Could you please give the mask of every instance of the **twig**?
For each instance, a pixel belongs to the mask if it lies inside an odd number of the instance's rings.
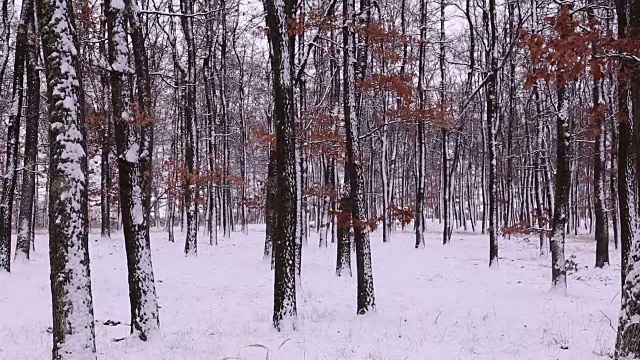
[[[617,331],[613,326],[612,320],[601,310],[599,310],[604,317],[609,321],[609,325],[614,332],[618,332]]]

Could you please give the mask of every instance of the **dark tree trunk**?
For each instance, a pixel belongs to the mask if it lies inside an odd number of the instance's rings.
[[[38,51],[36,42],[35,23],[35,0],[29,0],[24,3],[24,10],[27,14],[27,40],[26,59],[27,85],[26,102],[27,100],[25,119],[26,126],[25,133],[24,167],[22,181],[18,234],[16,246],[16,257],[30,258],[30,252],[33,241],[33,216],[36,185],[36,165],[38,149],[38,134],[40,102],[40,81],[38,72],[36,68],[38,60]]]
[[[292,16],[294,4],[292,0],[264,0],[267,27],[269,28],[270,58],[273,78],[274,114],[274,126],[276,138],[275,152],[276,164],[276,201],[273,205],[275,214],[276,224],[272,238],[275,258],[273,326],[280,331],[286,321],[294,321],[297,316],[296,295],[296,261],[295,257],[297,206],[296,161],[295,153],[296,147],[293,71],[292,62],[294,55],[288,20]]]
[[[488,228],[490,244],[489,245],[489,266],[498,265],[498,229],[497,168],[496,139],[497,136],[498,120],[496,113],[498,109],[497,102],[497,97],[496,82],[498,67],[498,59],[496,58],[497,36],[495,6],[495,0],[488,0],[488,9],[483,11],[483,21],[486,32],[489,37],[489,45],[485,51],[485,59],[489,68],[485,76],[488,76],[485,94],[486,110],[487,155],[488,165]]]
[[[595,122],[594,126],[596,133],[594,148],[594,172],[593,177],[595,225],[596,253],[596,259],[595,266],[601,268],[609,264],[609,239],[607,213],[605,209],[605,191],[606,185],[605,173],[606,165],[605,142],[605,126],[604,111],[600,117],[600,106],[604,106],[600,103],[600,79],[594,77],[592,87],[592,94],[593,110],[595,114]],[[592,43],[592,55],[597,57],[598,51],[597,45],[594,40]],[[590,19],[594,18],[594,8],[590,6],[587,10]]]
[[[620,236],[622,252],[622,270],[621,310],[615,352],[615,359],[633,359],[640,356],[640,324],[637,319],[640,315],[640,273],[638,269],[640,265],[640,243],[635,237],[637,230],[637,217],[638,212],[636,199],[639,179],[637,178],[640,162],[637,152],[640,148],[637,143],[640,139],[640,131],[636,129],[640,121],[640,87],[638,83],[640,72],[634,65],[623,60],[619,70],[622,74],[623,81],[618,85],[619,125],[618,170],[618,186],[620,225]],[[640,1],[636,0],[629,2],[616,0],[616,12],[618,16],[618,36],[623,39],[628,34],[634,40],[640,39]],[[631,94],[633,119],[628,115],[628,100],[629,89]],[[629,11],[629,26],[627,29],[627,11]]]
[[[274,232],[276,231],[276,216],[275,209],[277,186],[276,151],[272,145],[269,150],[269,156],[268,173],[266,183],[266,201],[265,205],[266,229],[265,237],[264,258],[266,259],[270,259],[272,270],[274,266],[273,243]]]
[[[185,101],[184,108],[184,125],[186,174],[183,180],[184,192],[184,201],[186,208],[187,231],[184,251],[186,255],[197,255],[197,207],[196,200],[197,192],[191,178],[194,173],[195,168],[194,139],[194,128],[196,108],[196,95],[195,76],[196,56],[195,41],[193,27],[193,17],[187,16],[180,17],[184,38],[186,43],[187,61],[187,74],[184,84]],[[192,0],[180,0],[180,7],[183,14],[194,14],[194,5]]]
[[[554,191],[555,195],[553,216],[551,225],[550,249],[552,257],[552,287],[559,289],[566,290],[567,285],[566,280],[565,255],[564,253],[565,233],[567,221],[567,205],[571,186],[570,151],[570,138],[568,113],[568,102],[566,96],[566,89],[564,85],[559,85],[557,92],[557,104],[556,125],[557,129],[556,142],[556,154],[557,158],[556,163],[556,173]]]
[[[544,166],[543,137],[543,130],[544,132],[542,121],[538,121],[536,128],[536,145],[535,168],[534,179],[537,223],[539,228],[539,253],[541,257],[547,254],[547,250],[546,243],[547,235],[545,232],[546,225],[549,221],[547,212],[544,207],[543,190],[544,178],[543,173],[545,168]],[[540,98],[537,82],[533,88],[533,94],[536,104],[536,116],[541,116]]]
[[[138,38],[140,31],[137,16],[130,2],[126,2],[127,10],[120,4],[106,0],[105,4],[108,34],[108,51],[111,68],[110,73],[111,101],[115,122],[115,136],[118,158],[120,205],[127,258],[128,277],[131,318],[131,333],[144,341],[159,333],[159,322],[157,301],[151,257],[149,233],[151,157],[152,153],[152,130],[153,122],[150,106],[150,102],[146,100],[150,91],[145,88],[147,68],[146,55],[142,38]],[[129,51],[127,37],[128,22],[125,11],[129,11],[129,18],[131,23],[138,99],[134,108],[132,104],[131,90],[127,87],[129,70]],[[138,109],[139,113],[134,115],[133,108]]]
[[[357,281],[357,314],[364,314],[370,311],[375,311],[375,302],[368,222],[365,215],[366,207],[364,193],[364,181],[362,165],[362,158],[358,138],[358,128],[359,120],[356,108],[356,81],[355,70],[357,63],[354,58],[355,52],[355,31],[353,23],[349,24],[349,19],[354,20],[355,12],[353,0],[343,0],[343,16],[345,22],[343,26],[343,98],[346,140],[346,153],[348,177],[350,188],[350,195],[352,220],[356,253]]]
[[[16,37],[16,50],[14,56],[14,64],[12,90],[8,122],[4,169],[0,175],[1,181],[0,208],[0,270],[10,271],[11,257],[11,223],[13,211],[13,201],[18,172],[18,157],[19,137],[23,98],[23,90],[25,58],[27,54],[27,47],[29,23],[33,9],[33,3],[25,2],[23,6]]]
[[[414,220],[415,218],[415,248],[425,247],[424,233],[425,229],[424,218],[425,176],[425,171],[426,163],[425,159],[426,155],[424,132],[425,125],[423,119],[417,123],[416,146],[416,202]],[[424,84],[425,68],[426,26],[427,12],[425,0],[420,1],[420,35],[418,67],[418,96],[419,106],[421,111],[425,111],[425,93]],[[443,198],[446,196],[443,192]],[[447,156],[443,154],[443,157]]]
[[[214,143],[215,143],[215,120],[217,116],[217,109],[215,101],[215,94],[214,92],[215,86],[212,82],[214,75],[210,68],[210,64],[214,59],[212,34],[211,25],[207,25],[207,32],[206,36],[208,52],[207,56],[203,62],[204,84],[205,100],[207,112],[206,118],[207,134],[207,160],[210,176],[215,176],[216,166]],[[208,217],[207,222],[209,237],[209,245],[217,245],[217,213],[218,215],[215,193],[215,182],[210,180],[208,184]]]
[[[105,136],[103,140],[101,152],[101,237],[110,237],[111,229],[111,220],[110,216],[111,210],[111,196],[110,192],[112,187],[111,173],[110,170],[111,168],[109,156],[111,148],[111,123],[110,116],[106,116],[104,120],[105,122]]]
[[[452,182],[449,169],[448,152],[448,136],[449,132],[445,124],[441,130],[442,152],[442,201],[443,207],[442,211],[443,215],[443,244],[447,244],[450,242],[452,229],[450,210],[451,190],[451,184]],[[440,87],[439,92],[439,98],[440,110],[443,114],[446,105],[445,82],[445,43],[446,39],[445,34],[445,0],[440,0],[439,9],[440,7],[440,23],[439,56]],[[425,20],[421,26],[421,29],[427,26]],[[421,11],[426,13],[426,10]]]
[[[340,196],[338,211],[339,212],[337,224],[337,250],[336,275],[339,277],[346,273],[350,277],[352,276],[351,263],[351,237],[352,207],[349,195],[350,193],[350,185],[348,179],[348,175],[349,171],[347,170],[348,164],[345,162],[345,174],[342,192]]]
[[[112,187],[111,170],[110,154],[112,142],[112,113],[104,108],[103,115],[104,126],[101,141],[101,183],[100,194],[101,216],[101,236],[106,238],[110,237],[111,229],[111,191]],[[106,91],[109,87],[109,77],[107,71],[100,71],[100,80],[102,88]],[[100,56],[108,57],[105,42],[100,42],[99,47]],[[106,22],[102,20],[100,30],[104,34]]]

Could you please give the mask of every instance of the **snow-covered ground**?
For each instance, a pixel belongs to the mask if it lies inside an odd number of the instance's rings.
[[[550,258],[538,258],[536,246],[520,239],[500,239],[500,269],[488,269],[488,240],[485,235],[454,232],[450,246],[442,246],[435,224],[427,236],[426,249],[414,250],[412,233],[394,233],[391,244],[382,244],[379,232],[372,236],[373,266],[377,313],[361,317],[356,315],[356,278],[335,278],[335,244],[327,249],[317,249],[317,236],[314,232],[303,254],[302,287],[298,294],[298,330],[279,334],[271,328],[273,276],[262,256],[264,233],[260,226],[251,230],[248,236],[233,232],[231,240],[220,239],[220,246],[212,247],[200,242],[198,258],[186,258],[183,254],[183,242],[169,243],[164,232],[152,234],[153,257],[163,338],[150,343],[123,339],[128,333],[129,308],[124,248],[121,234],[107,240],[91,234],[90,248],[98,359],[201,360],[241,359],[304,360],[505,359],[577,359],[605,359],[613,349],[619,304],[619,254],[611,247],[612,267],[604,269],[593,269],[595,244],[588,236],[567,239],[566,257],[574,256],[579,270],[569,276],[568,295],[550,292]],[[47,235],[38,235],[36,239],[37,252],[30,264],[15,264],[11,275],[0,275],[0,360],[50,359],[51,337],[47,330],[51,323]],[[104,325],[109,320],[122,323],[115,326]]]

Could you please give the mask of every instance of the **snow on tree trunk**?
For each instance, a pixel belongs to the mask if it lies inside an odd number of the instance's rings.
[[[640,358],[640,242],[634,241],[631,246],[626,263],[626,274],[622,289],[621,298],[622,300],[616,344],[615,355],[615,359],[635,359]]]
[[[30,258],[31,245],[33,242],[31,229],[33,224],[33,211],[35,199],[35,175],[37,155],[40,96],[40,80],[36,67],[38,59],[38,54],[35,39],[35,1],[29,0],[22,4],[27,17],[22,17],[25,22],[27,43],[19,46],[25,46],[26,57],[27,87],[26,102],[26,119],[24,160],[18,226],[18,234],[16,246],[16,258]]]
[[[425,247],[424,234],[425,229],[424,218],[425,178],[426,157],[425,140],[425,129],[424,118],[417,123],[416,144],[416,187],[415,224],[415,248]],[[419,106],[421,111],[425,111],[425,91],[424,86],[426,46],[426,23],[427,15],[426,2],[423,0],[420,3],[420,36],[418,62],[418,92]]]
[[[543,189],[544,175],[543,177],[544,165],[543,132],[544,132],[542,121],[538,121],[536,127],[536,154],[534,164],[535,169],[534,178],[536,208],[536,216],[539,229],[539,252],[540,256],[545,256],[547,253],[547,248],[546,243],[547,235],[544,230],[548,221],[548,212],[544,209]],[[540,99],[538,86],[536,81],[533,87],[533,94],[536,104],[536,115],[540,117],[541,111],[539,101]]]
[[[101,236],[106,238],[110,237],[111,231],[111,194],[110,194],[112,186],[111,176],[110,172],[111,168],[110,162],[111,138],[111,122],[108,117],[104,119],[106,127],[101,152],[101,197],[100,201],[101,207]]]
[[[389,132],[387,124],[387,118],[385,115],[384,119],[385,123],[382,131],[381,140],[382,153],[381,156],[381,167],[382,189],[382,213],[383,211],[382,220],[383,242],[390,242],[390,225],[391,221],[390,210],[391,188],[389,183],[388,138],[388,134]]]
[[[269,149],[268,171],[266,183],[266,192],[265,215],[266,227],[265,236],[264,259],[270,259],[272,270],[274,265],[273,260],[273,233],[275,232],[276,222],[275,206],[276,198],[276,191],[277,185],[276,153],[274,148],[271,145]]]
[[[297,316],[296,295],[296,263],[295,255],[296,239],[297,205],[296,146],[293,74],[292,64],[293,56],[289,22],[294,6],[292,0],[264,0],[267,27],[269,28],[270,58],[273,78],[274,114],[274,124],[276,139],[275,153],[276,165],[276,200],[273,206],[276,225],[272,233],[275,261],[273,326],[280,331],[286,323],[294,321]]]
[[[604,111],[601,111],[602,104],[600,102],[600,79],[594,76],[592,84],[592,92],[593,110],[595,117],[595,124],[593,124],[595,132],[594,155],[594,176],[593,181],[595,224],[596,254],[596,259],[595,266],[601,268],[609,264],[609,239],[607,213],[605,207],[605,185],[606,181],[605,177],[606,162],[605,133],[605,126]],[[598,50],[596,42],[592,40],[592,56],[598,56]],[[587,11],[590,19],[594,19],[593,1]]]
[[[302,174],[303,164],[303,158],[301,145],[300,141],[296,141],[295,154],[296,196],[296,205],[297,213],[296,211],[295,254],[296,280],[297,288],[300,284],[302,257],[302,248],[304,232],[303,227],[302,194],[302,186],[303,178]]]
[[[26,3],[22,7],[22,11],[16,37],[16,50],[14,56],[14,64],[12,88],[8,122],[4,169],[0,170],[1,185],[0,204],[0,270],[10,271],[12,220],[14,194],[18,171],[18,153],[20,126],[22,111],[25,57],[27,50],[27,35],[29,24],[30,14],[33,7]]]
[[[345,175],[342,192],[340,195],[339,206],[339,212],[337,224],[337,246],[336,275],[339,277],[346,273],[350,277],[352,276],[351,263],[351,230],[352,214],[350,196],[350,185],[348,179],[348,164],[345,164]]]
[[[488,77],[485,94],[486,110],[486,145],[488,152],[488,205],[488,217],[489,247],[489,266],[498,265],[498,227],[497,170],[496,138],[497,138],[498,119],[496,115],[498,108],[497,101],[496,82],[498,67],[497,51],[498,53],[495,6],[495,0],[489,0],[487,9],[483,11],[483,21],[485,30],[489,37],[488,41],[489,45],[485,51],[485,57],[489,68],[486,76]]]
[[[637,216],[635,196],[635,181],[638,169],[637,164],[634,160],[634,146],[632,125],[632,120],[629,115],[629,84],[624,82],[618,85],[617,94],[618,112],[616,116],[619,128],[618,145],[617,183],[619,211],[619,225],[621,252],[621,279],[622,283],[621,298],[621,309],[615,349],[615,359],[634,359],[640,357],[640,243],[637,239]],[[623,38],[627,36],[627,11],[628,3],[621,1],[616,1],[616,10],[618,26],[618,37]],[[618,69],[619,75],[628,74],[631,64],[622,60]],[[637,28],[636,20],[630,24]]]
[[[323,154],[322,159],[324,164],[323,171],[324,190],[325,194],[322,198],[321,219],[321,223],[319,229],[319,248],[328,247],[328,239],[333,230],[332,221],[333,214],[332,213],[332,206],[335,196],[335,174],[334,159],[328,157]]]
[[[187,74],[184,89],[186,103],[184,107],[185,152],[186,172],[183,182],[184,188],[184,202],[186,207],[187,229],[184,252],[187,256],[197,255],[197,207],[196,200],[197,192],[192,182],[192,177],[196,167],[195,163],[194,144],[194,133],[196,105],[196,95],[195,76],[196,56],[195,41],[193,29],[193,17],[189,16],[180,17],[184,38],[186,43],[187,61]],[[194,10],[193,0],[180,0],[180,7],[183,14],[192,14]]]
[[[138,3],[127,0],[125,2],[130,21],[133,52],[138,114],[140,125],[140,144],[139,159],[140,203],[143,212],[142,221],[137,224],[137,241],[131,251],[134,261],[128,261],[130,274],[133,274],[137,282],[130,281],[130,293],[132,310],[132,328],[132,332],[144,340],[144,335],[149,336],[159,334],[159,314],[151,256],[149,227],[152,191],[153,169],[154,128],[155,118],[152,105],[151,83],[148,60]]]
[[[145,187],[145,178],[150,176],[150,164],[146,166],[143,162],[151,156],[150,138],[145,133],[152,122],[145,103],[139,100],[137,106],[138,114],[134,114],[132,109],[131,92],[127,87],[127,79],[134,72],[129,66],[130,60],[126,29],[125,4],[122,0],[106,1],[105,4],[107,21],[112,107],[115,118],[116,145],[118,156],[120,203],[127,258],[128,277],[131,318],[131,333],[144,341],[159,333],[159,323],[158,308],[151,257],[149,234],[150,194],[150,187]],[[127,10],[131,11],[132,35],[137,31],[135,12],[131,7],[131,3],[127,3]],[[140,59],[135,59],[136,67],[137,83],[144,81],[144,71],[138,72]],[[134,51],[139,51],[139,39],[134,44]],[[144,89],[138,88],[138,95],[144,97]]]
[[[557,128],[556,147],[556,166],[554,212],[551,227],[550,249],[552,257],[552,287],[566,292],[567,285],[566,276],[564,247],[565,241],[565,232],[567,220],[566,207],[569,194],[571,180],[569,154],[570,146],[569,120],[568,117],[568,103],[566,97],[566,89],[564,85],[559,85],[557,92],[557,105],[556,124]]]
[[[452,229],[450,204],[451,200],[451,188],[452,180],[450,175],[454,172],[449,170],[449,162],[448,135],[449,131],[445,124],[441,130],[442,152],[442,193],[443,215],[444,219],[443,224],[443,244],[447,244],[450,242]],[[439,98],[440,111],[444,113],[446,102],[445,86],[446,82],[445,73],[445,44],[446,40],[445,29],[445,0],[440,0],[439,6],[440,10],[440,27],[439,50],[439,69],[440,75]],[[426,27],[426,21],[423,21],[423,27]]]
[[[53,337],[52,356],[53,360],[78,359],[88,360],[96,359],[94,324],[88,245],[87,165],[85,146],[80,77],[76,70],[79,66],[73,15],[71,3],[65,0],[37,0],[37,8],[48,84],[50,157],[49,170],[49,232],[52,305],[53,313]]]
[[[355,57],[355,32],[354,23],[355,12],[353,0],[343,0],[343,15],[344,19],[343,32],[343,99],[346,140],[346,155],[348,178],[350,189],[351,212],[356,252],[357,284],[357,314],[361,315],[371,311],[375,311],[375,301],[370,247],[369,230],[365,213],[366,209],[364,193],[364,181],[362,165],[362,155],[360,149],[358,137],[358,121],[356,107],[356,86],[355,67],[358,63]]]

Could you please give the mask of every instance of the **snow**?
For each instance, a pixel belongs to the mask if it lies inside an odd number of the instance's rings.
[[[121,234],[113,234],[113,239],[101,239],[98,231],[90,236],[90,247],[98,358],[130,360],[157,359],[213,360],[224,359],[272,359],[285,360],[346,359],[350,360],[425,359],[583,360],[604,359],[613,351],[620,304],[619,254],[612,248],[611,267],[594,269],[595,243],[590,236],[567,237],[566,255],[575,255],[579,271],[568,274],[568,296],[550,292],[550,258],[539,258],[536,245],[514,237],[501,240],[500,269],[488,269],[488,235],[453,232],[450,245],[442,246],[437,224],[427,223],[426,249],[415,250],[412,230],[393,233],[393,242],[382,244],[381,231],[371,233],[377,311],[362,317],[356,315],[356,278],[335,278],[336,243],[327,248],[317,248],[318,235],[313,231],[304,252],[301,286],[298,295],[296,330],[279,333],[271,328],[273,275],[263,258],[264,226],[252,225],[248,236],[238,232],[214,246],[201,244],[198,257],[184,257],[184,236],[176,229],[177,243],[169,243],[165,232],[152,233],[152,250],[163,337],[147,343],[129,337],[124,341],[112,341],[128,337],[129,307],[125,251]],[[45,359],[50,357],[51,337],[46,328],[51,326],[49,274],[46,234],[37,234],[33,262],[16,264],[12,274],[0,275],[0,288],[12,290],[0,292],[0,359]],[[107,319],[122,323],[116,326],[105,326]],[[355,257],[351,267],[355,273]]]
[[[123,10],[125,7],[124,1],[122,0],[111,0],[111,5],[114,9]]]
[[[57,169],[61,173],[55,191],[59,194],[60,208],[53,221],[61,227],[66,243],[66,253],[62,255],[67,261],[57,274],[57,280],[61,295],[57,302],[66,315],[66,322],[60,324],[65,330],[65,334],[59,343],[58,356],[70,360],[82,360],[95,358],[94,352],[92,303],[89,291],[84,247],[82,243],[85,233],[83,228],[85,221],[82,211],[82,200],[87,189],[83,165],[86,155],[82,145],[83,135],[78,126],[78,93],[79,83],[75,69],[77,50],[74,44],[74,30],[68,16],[68,4],[66,0],[55,0],[46,5],[52,7],[52,13],[47,25],[54,34],[44,45],[53,51],[48,55],[47,64],[49,68],[58,67],[59,73],[55,81],[49,77],[52,95],[56,102],[55,113],[60,120],[51,124],[51,128],[56,136],[51,140],[58,143],[58,153],[51,155],[58,158]],[[21,306],[30,305],[40,299],[28,298],[22,300]],[[13,308],[14,314],[3,314],[3,319],[14,317],[18,310]],[[33,348],[32,344],[27,343],[24,348]],[[50,297],[44,296],[47,301],[51,304]],[[25,356],[9,356],[18,359]],[[48,267],[43,273],[48,274]],[[50,312],[48,305],[46,309]]]
[[[139,144],[134,140],[136,139],[133,139],[129,141],[131,143],[126,153],[125,154],[125,160],[130,163],[137,164],[139,159]]]

